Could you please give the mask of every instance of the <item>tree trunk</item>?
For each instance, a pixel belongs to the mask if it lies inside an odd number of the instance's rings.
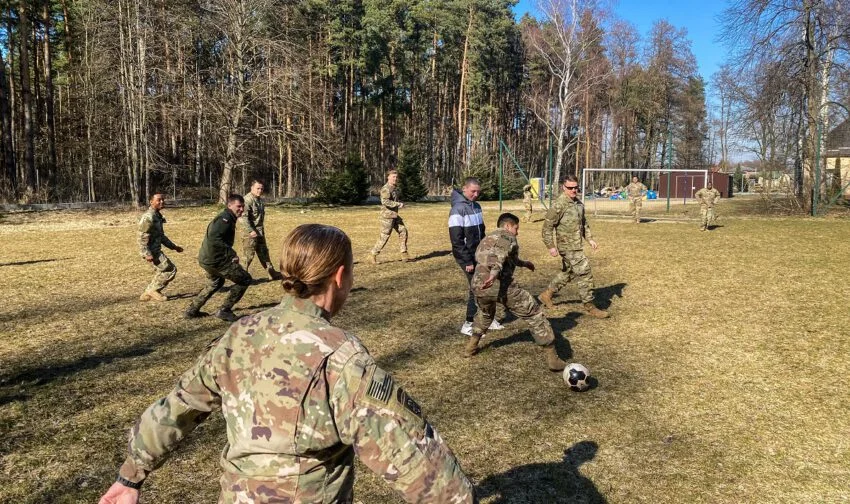
[[[12,136],[12,123],[11,110],[9,101],[10,95],[2,52],[0,50],[0,122],[2,129],[2,144],[3,152],[4,172],[6,180],[8,194],[11,198],[15,193],[17,189],[17,179],[16,156]]]
[[[18,14],[20,22],[19,42],[20,46],[19,59],[21,78],[21,93],[23,117],[23,130],[25,146],[25,154],[24,158],[25,168],[25,193],[23,197],[24,202],[30,202],[34,198],[36,189],[36,177],[34,135],[30,76],[28,44],[30,29],[29,14],[24,6],[27,2],[21,2],[18,7]]]
[[[50,29],[51,17],[48,3],[45,3],[42,12],[42,20],[44,25],[45,35],[43,39],[46,112],[48,151],[48,179],[52,187],[56,187],[57,171],[56,137],[54,111],[54,91],[52,62],[50,40]]]

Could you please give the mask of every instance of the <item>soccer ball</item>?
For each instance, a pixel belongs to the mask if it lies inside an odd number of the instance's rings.
[[[563,376],[564,382],[568,385],[571,390],[578,392],[587,390],[590,385],[589,380],[590,376],[590,372],[584,365],[577,363],[571,363],[564,369]]]

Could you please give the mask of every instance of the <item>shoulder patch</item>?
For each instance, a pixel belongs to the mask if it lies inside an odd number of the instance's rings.
[[[406,409],[412,413],[417,417],[422,418],[422,413],[421,408],[416,401],[412,398],[400,387],[397,390],[396,398],[399,403]]]
[[[377,368],[368,387],[367,396],[385,404],[388,403],[393,387],[393,381],[392,376]]]

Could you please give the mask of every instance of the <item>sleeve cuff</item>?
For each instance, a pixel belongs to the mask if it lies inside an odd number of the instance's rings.
[[[138,465],[132,458],[128,456],[122,465],[119,470],[119,476],[133,483],[141,484],[146,478],[149,471],[146,470]]]

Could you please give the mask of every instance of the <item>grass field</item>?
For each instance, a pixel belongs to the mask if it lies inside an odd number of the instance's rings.
[[[556,374],[547,371],[524,323],[508,315],[505,331],[487,334],[483,351],[472,360],[461,357],[465,280],[450,255],[446,227],[448,204],[414,204],[402,212],[410,230],[411,263],[400,263],[394,236],[376,265],[355,265],[355,290],[335,323],[358,334],[376,358],[404,384],[451,445],[486,503],[638,502],[741,503],[850,502],[850,330],[847,323],[850,294],[850,219],[748,216],[744,201],[718,209],[720,228],[701,234],[695,222],[658,220],[637,226],[624,219],[596,219],[591,222],[601,250],[589,253],[600,303],[613,317],[598,321],[582,314],[574,285],[562,291],[557,308],[547,314],[561,339],[559,353],[589,367],[600,383],[588,393],[571,393]],[[169,254],[179,269],[167,293],[178,298],[161,305],[136,301],[152,274],[136,250],[136,212],[58,213],[7,215],[0,221],[0,267],[7,298],[0,306],[0,503],[93,502],[111,483],[125,452],[125,432],[147,405],[169,391],[177,377],[226,326],[213,317],[185,322],[180,315],[204,280],[195,258],[206,225],[216,208],[165,209],[167,235],[188,250]],[[218,456],[225,439],[221,415],[214,415],[145,483],[144,503],[209,503],[217,499]],[[337,209],[268,207],[267,230],[274,244],[298,223],[319,222],[340,226],[351,236],[357,258],[362,258],[378,236],[377,207]],[[536,295],[559,268],[541,244],[539,220],[520,228],[521,255],[537,264],[537,271],[518,270],[518,280]],[[401,502],[384,484],[361,467],[354,494],[360,503]],[[250,288],[235,312],[244,314],[274,305],[281,295],[276,283],[264,282]],[[499,208],[485,203],[486,224],[493,230]],[[695,216],[695,206],[675,205],[672,212],[679,217]],[[521,202],[509,202],[506,207],[521,212]]]

